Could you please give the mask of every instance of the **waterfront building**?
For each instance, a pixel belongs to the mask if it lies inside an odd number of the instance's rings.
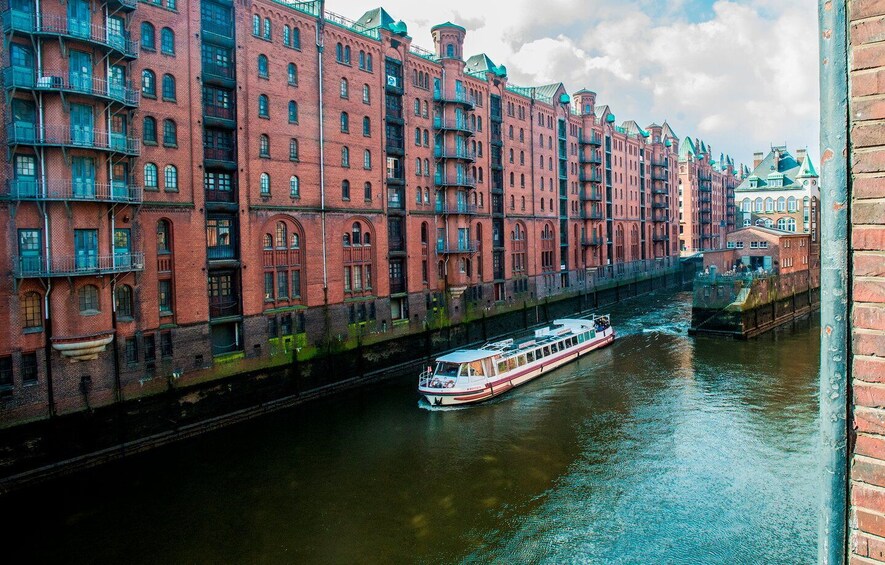
[[[726,233],[735,229],[735,203],[734,194],[739,170],[730,156],[721,153],[718,159],[714,158],[712,148],[702,140],[686,138],[681,145],[679,151],[679,229],[680,251],[684,254],[692,254],[702,251],[718,249],[724,245]]]
[[[680,252],[676,211],[679,140],[669,127],[622,122],[587,89],[569,95],[562,84],[526,87],[509,83],[506,69],[484,54],[464,56],[465,28],[448,22],[432,28],[433,51],[414,46],[405,26],[379,7],[352,21],[324,10],[322,2],[195,0],[67,0],[61,4],[19,0],[3,13],[5,110],[11,120],[0,127],[9,148],[0,211],[4,225],[0,322],[9,329],[0,338],[0,410],[5,424],[161,392],[170,387],[291,362],[293,348],[307,350],[365,332],[402,333],[452,321],[495,303],[528,302],[578,290],[589,268],[676,256]]]
[[[705,271],[709,272],[713,266],[720,273],[738,273],[763,271],[769,274],[779,274],[784,275],[800,271],[806,271],[816,267],[816,258],[813,253],[809,234],[791,232],[762,226],[751,225],[726,234],[726,245],[724,249],[705,252],[703,256]]]

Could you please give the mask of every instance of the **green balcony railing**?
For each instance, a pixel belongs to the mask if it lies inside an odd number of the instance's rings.
[[[80,253],[68,256],[53,256],[47,261],[41,256],[22,256],[13,258],[14,277],[19,278],[84,276],[112,274],[144,270],[144,254],[140,252],[127,252],[101,255],[86,253]]]
[[[39,70],[27,67],[9,66],[3,68],[4,83],[7,89],[14,88],[50,92],[64,92],[97,97],[116,102],[128,106],[139,106],[140,92],[132,87],[132,83],[128,81],[121,83],[94,76],[71,77],[67,71],[59,71]]]
[[[87,179],[75,181],[67,180],[50,180],[45,182],[45,189],[36,178],[8,179],[0,195],[0,199],[15,201],[55,201],[92,202],[104,202],[137,204],[143,202],[143,192],[142,187],[132,185],[122,181],[116,181],[109,183],[98,183]]]
[[[4,33],[18,32],[41,36],[56,37],[89,43],[99,48],[116,53],[125,58],[133,59],[137,58],[139,42],[130,39],[128,33],[120,33],[112,31],[103,26],[60,16],[44,15],[37,17],[33,14],[14,10],[8,10],[0,14],[0,19]]]
[[[59,147],[69,147],[105,151],[137,157],[140,153],[140,140],[123,134],[69,126],[48,126],[38,127],[32,124],[16,123],[7,125],[7,141],[9,145],[21,145]]]

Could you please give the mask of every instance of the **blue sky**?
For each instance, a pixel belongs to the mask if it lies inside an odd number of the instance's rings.
[[[431,49],[430,26],[448,19],[469,29],[464,47],[467,56],[485,51],[497,64],[507,66],[510,83],[529,86],[562,81],[571,92],[586,87],[598,93],[598,102],[610,105],[619,122],[634,119],[643,125],[668,119],[678,135],[702,138],[717,152],[729,153],[739,162],[751,163],[753,151],[766,151],[773,144],[787,143],[790,149],[807,146],[812,155],[817,155],[819,102],[818,84],[817,3],[813,0],[542,0],[448,0],[444,2],[417,2],[413,0],[386,0],[382,5],[395,18],[405,20],[415,44]],[[327,0],[327,9],[354,18],[379,5],[377,0]]]

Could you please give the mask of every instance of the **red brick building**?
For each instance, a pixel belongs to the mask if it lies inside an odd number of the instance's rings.
[[[732,157],[720,153],[719,159],[714,158],[711,148],[703,141],[686,138],[680,147],[679,158],[679,226],[680,252],[687,254],[722,248],[727,233],[735,229],[735,192],[742,169],[736,168]]]
[[[820,267],[817,263],[816,250],[811,243],[811,235],[795,233],[759,226],[751,226],[739,229],[726,235],[725,249],[705,252],[703,256],[705,270],[715,266],[720,273],[726,273],[730,271],[756,271],[760,269],[784,275]]]
[[[10,121],[1,127],[9,145],[0,212],[4,220],[0,321],[11,330],[0,336],[0,410],[6,423],[76,410],[164,390],[173,378],[193,382],[290,360],[292,349],[360,331],[418,330],[439,319],[458,320],[471,307],[499,301],[534,300],[575,288],[590,267],[677,255],[677,139],[668,126],[617,125],[613,112],[586,89],[569,96],[561,84],[525,88],[508,83],[506,70],[484,54],[467,57],[462,51],[465,29],[447,22],[433,28],[433,52],[414,46],[405,26],[377,8],[354,22],[324,11],[323,2],[72,0],[56,3],[15,0],[3,15],[3,79]]]

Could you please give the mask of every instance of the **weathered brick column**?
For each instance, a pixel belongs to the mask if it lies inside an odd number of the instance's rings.
[[[852,288],[850,316],[852,361],[851,372],[851,399],[855,434],[850,466],[850,563],[885,563],[885,0],[851,0],[848,5],[849,33],[849,97],[851,187],[850,194]]]

